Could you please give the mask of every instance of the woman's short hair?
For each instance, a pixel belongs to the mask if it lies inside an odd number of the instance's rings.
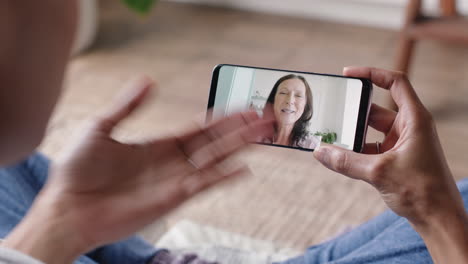
[[[274,105],[276,93],[280,84],[285,81],[291,79],[297,79],[301,80],[304,84],[305,88],[306,100],[304,111],[299,119],[295,123],[292,132],[291,131],[290,145],[294,145],[299,146],[300,142],[306,138],[309,134],[308,127],[309,122],[313,115],[313,98],[311,90],[309,85],[306,79],[302,76],[294,74],[289,74],[284,76],[277,80],[273,87],[269,95],[266,103],[269,104]]]

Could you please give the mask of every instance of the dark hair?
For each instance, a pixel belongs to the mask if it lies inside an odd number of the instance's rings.
[[[313,98],[311,90],[309,85],[305,78],[299,75],[290,74],[280,78],[274,85],[269,95],[267,100],[267,104],[274,105],[276,93],[280,84],[285,81],[291,79],[299,79],[304,83],[306,92],[306,102],[303,113],[299,119],[295,123],[291,133],[290,140],[290,145],[298,145],[300,141],[305,139],[308,135],[308,123],[311,119],[313,115]]]

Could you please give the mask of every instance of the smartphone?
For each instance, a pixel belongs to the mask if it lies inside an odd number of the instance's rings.
[[[207,121],[221,118],[239,111],[255,110],[261,117],[268,114],[276,120],[274,136],[270,138],[259,138],[256,143],[308,151],[313,151],[322,142],[337,145],[360,153],[364,145],[372,92],[372,82],[367,79],[315,73],[226,64],[221,64],[214,67],[208,103]]]

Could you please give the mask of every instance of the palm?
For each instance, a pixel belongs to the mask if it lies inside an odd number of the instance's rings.
[[[66,175],[62,177],[61,181],[66,183],[67,192],[78,193],[85,193],[96,192],[113,189],[123,189],[134,188],[154,181],[158,181],[173,174],[182,175],[188,174],[183,165],[185,160],[181,152],[178,150],[176,145],[172,143],[170,139],[160,140],[153,143],[139,144],[127,144],[119,142],[102,133],[97,133],[92,131],[71,151],[65,159],[53,167]],[[167,166],[167,160],[173,163],[180,163],[179,166]]]
[[[93,132],[84,138],[81,144],[70,152],[68,157],[53,166],[52,183],[56,187],[61,186],[60,191],[67,200],[73,202],[79,216],[74,217],[79,230],[88,230],[88,236],[100,235],[87,240],[107,242],[132,233],[141,226],[166,213],[168,209],[177,206],[182,200],[178,181],[190,173],[186,168],[184,172],[184,160],[181,154],[177,154],[175,146],[165,139],[161,142],[159,150],[153,152],[150,144],[133,145],[120,143],[100,133]],[[170,160],[175,166],[170,166],[163,158]],[[150,210],[153,212],[141,214]]]
[[[75,227],[89,244],[95,246],[110,242],[131,234],[140,228],[160,217],[197,193],[225,179],[245,173],[245,166],[228,171],[221,169],[229,156],[260,136],[270,135],[273,131],[272,121],[260,120],[255,112],[239,114],[220,120],[206,127],[197,129],[178,136],[156,139],[145,143],[127,144],[116,141],[111,136],[112,129],[138,105],[141,92],[114,111],[95,122],[70,149],[65,156],[53,165],[50,180],[45,191],[59,196],[59,203],[66,204]]]

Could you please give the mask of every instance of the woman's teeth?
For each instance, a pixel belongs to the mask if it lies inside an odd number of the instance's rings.
[[[295,111],[288,109],[282,109],[281,111],[285,113],[289,113],[290,114],[295,112]]]

